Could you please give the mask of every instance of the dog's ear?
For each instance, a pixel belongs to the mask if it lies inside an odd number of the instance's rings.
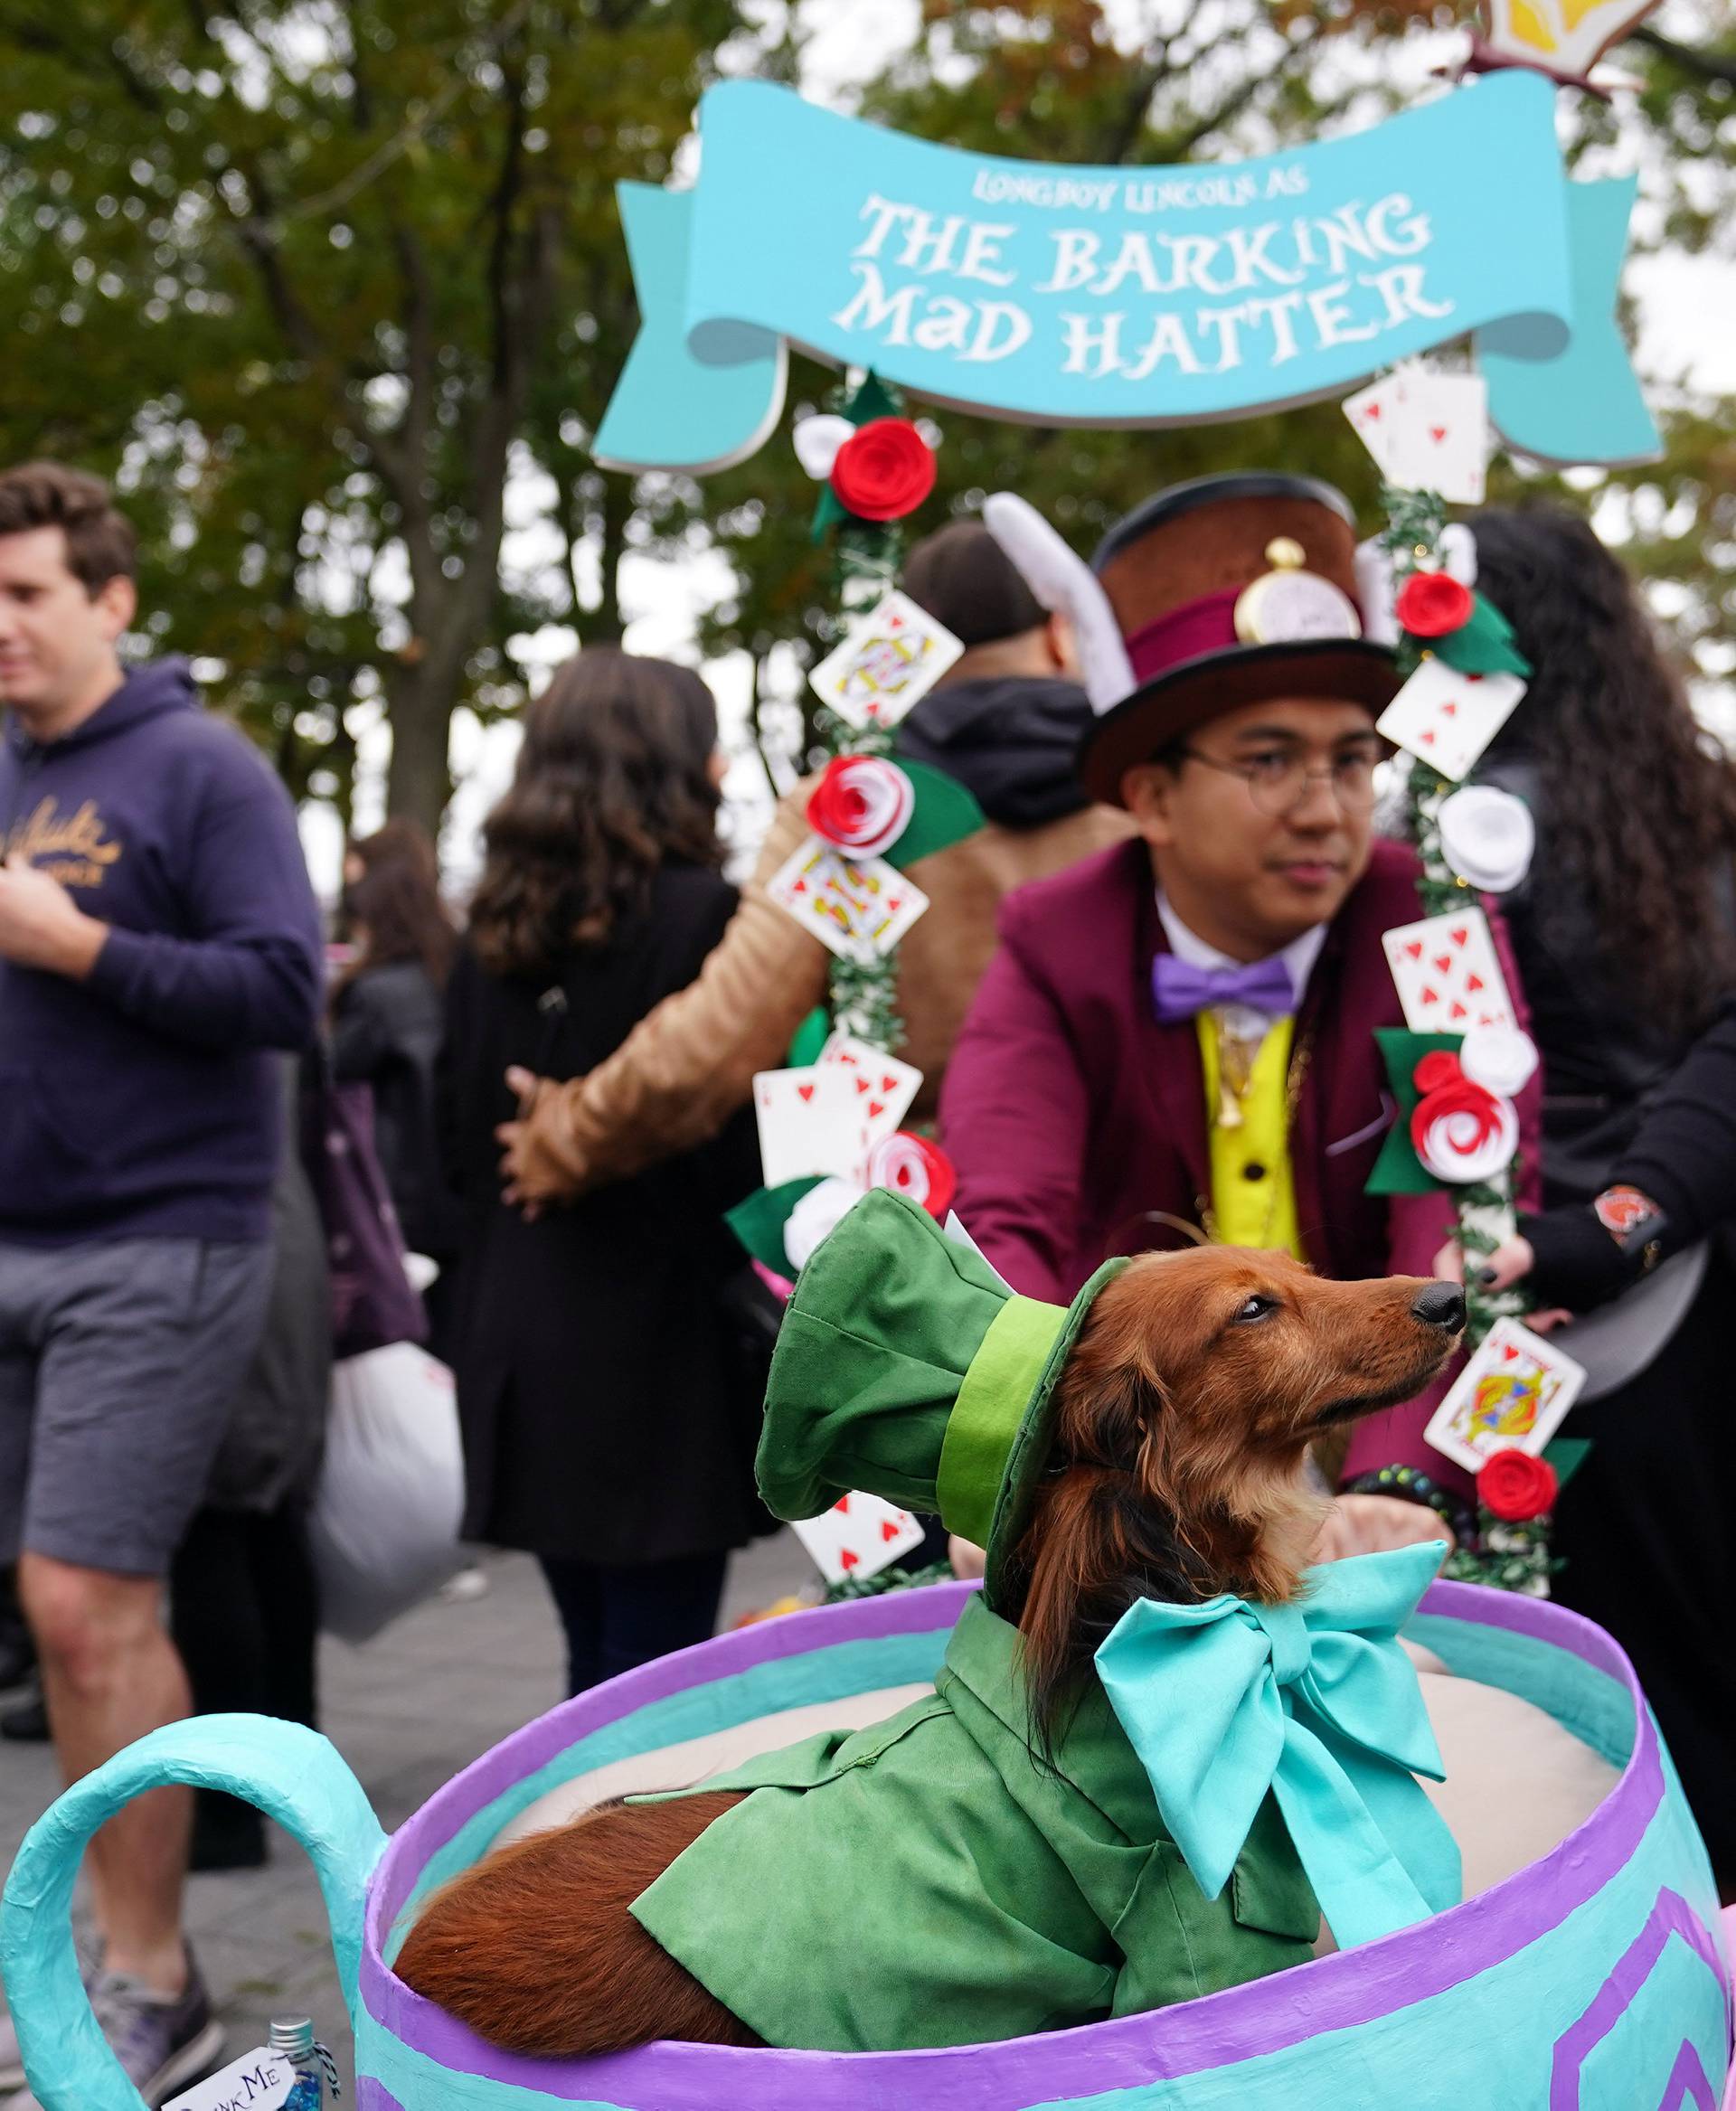
[[[1169,1469],[1174,1418],[1166,1390],[1144,1343],[1111,1325],[1092,1343],[1083,1343],[1063,1381],[1057,1421],[1056,1465],[1040,1489],[1032,1519],[1015,1556],[1014,1575],[1025,1580],[1020,1620],[1024,1670],[1039,1749],[1052,1750],[1065,1703],[1079,1674],[1125,1611],[1143,1595],[1188,1603],[1205,1594],[1206,1568],[1179,1527]]]

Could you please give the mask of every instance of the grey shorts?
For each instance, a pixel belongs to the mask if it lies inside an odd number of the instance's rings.
[[[203,1496],[219,1443],[263,1331],[271,1273],[270,1245],[168,1238],[42,1249],[0,1242],[0,1561],[12,1560],[22,1548],[80,1566],[132,1575],[162,1575]]]

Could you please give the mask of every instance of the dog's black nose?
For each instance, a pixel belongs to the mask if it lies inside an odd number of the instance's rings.
[[[1420,1292],[1411,1307],[1412,1315],[1425,1324],[1456,1334],[1463,1328],[1466,1319],[1465,1297],[1461,1286],[1446,1281],[1438,1280],[1429,1283]]]

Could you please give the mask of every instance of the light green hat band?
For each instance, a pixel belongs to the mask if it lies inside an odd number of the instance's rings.
[[[965,1373],[947,1426],[936,1475],[940,1519],[949,1531],[986,1548],[1011,1451],[1030,1402],[1069,1314],[1066,1308],[1013,1295],[996,1315]]]

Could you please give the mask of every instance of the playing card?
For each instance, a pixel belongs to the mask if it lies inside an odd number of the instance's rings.
[[[1483,503],[1490,441],[1486,382],[1480,374],[1420,368],[1402,369],[1398,378],[1402,392],[1384,436],[1392,450],[1387,481],[1401,488],[1433,491],[1452,504],[1478,504]]]
[[[839,1069],[822,1072],[816,1065],[756,1074],[752,1083],[764,1184],[773,1188],[788,1181],[817,1174],[853,1177],[859,1160],[860,1121],[848,1076]]]
[[[920,1086],[923,1073],[914,1066],[887,1055],[865,1042],[835,1030],[822,1048],[816,1065],[839,1069],[849,1078],[854,1096],[854,1109],[860,1119],[859,1138],[862,1161],[882,1136],[896,1131]]]
[[[1541,1454],[1585,1381],[1585,1370],[1560,1349],[1514,1319],[1500,1319],[1471,1358],[1426,1427],[1425,1437],[1437,1449],[1475,1475],[1493,1452],[1509,1448]]]
[[[910,598],[894,589],[851,627],[837,646],[809,673],[809,683],[823,702],[853,726],[895,726],[963,653],[962,642]]]
[[[1504,671],[1468,675],[1447,665],[1438,655],[1424,658],[1382,714],[1377,730],[1456,782],[1469,773],[1524,693],[1526,685],[1521,677]]]
[[[1407,1026],[1415,1032],[1464,1033],[1477,1026],[1519,1026],[1485,915],[1478,907],[1472,907],[1395,928],[1382,934],[1382,943],[1397,986]]]
[[[818,836],[810,834],[771,879],[767,892],[840,957],[866,964],[891,951],[929,905],[927,895],[882,858],[847,860]]]
[[[1408,399],[1407,381],[1401,372],[1392,372],[1381,377],[1344,400],[1341,408],[1389,483],[1397,483],[1396,467],[1399,445],[1399,429]]]
[[[861,1581],[879,1572],[922,1541],[923,1528],[910,1513],[873,1494],[857,1492],[845,1494],[818,1518],[795,1522],[793,1529],[830,1584],[852,1578]]]

